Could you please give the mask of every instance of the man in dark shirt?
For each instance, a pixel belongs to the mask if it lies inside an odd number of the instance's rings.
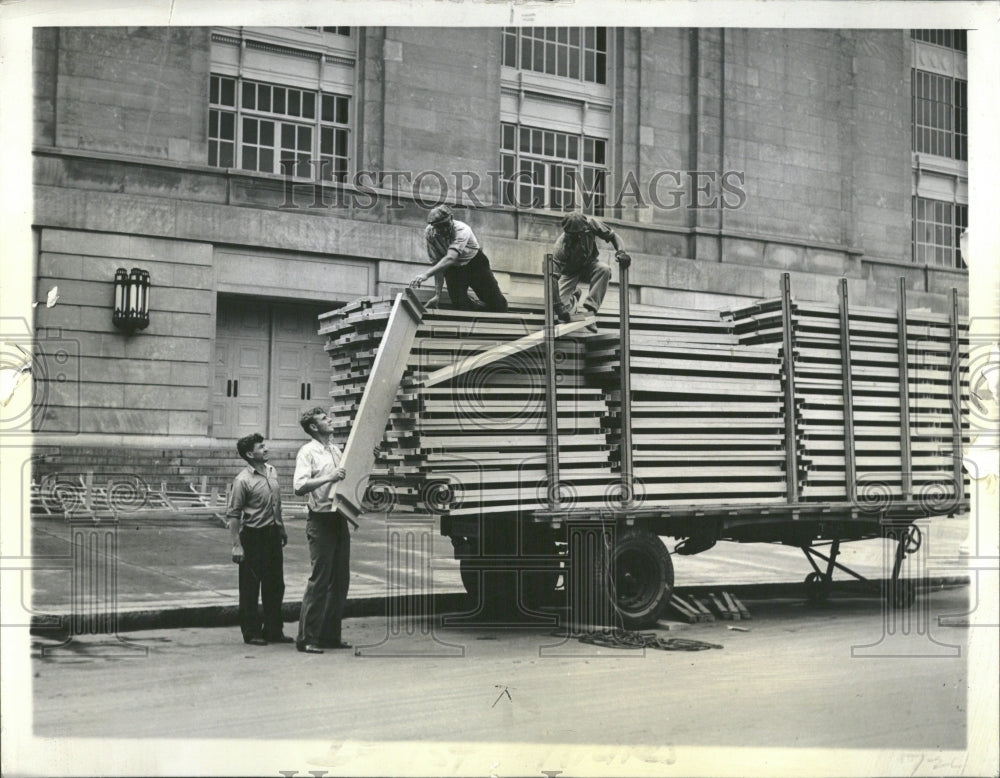
[[[283,548],[287,542],[287,533],[283,523],[280,491],[275,468],[267,463],[268,453],[261,434],[255,433],[237,440],[237,452],[248,464],[234,478],[227,514],[228,524],[233,543],[232,560],[239,565],[239,619],[244,642],[253,645],[265,645],[269,642],[292,643],[293,639],[284,635],[281,608],[285,586],[283,579]],[[258,610],[258,596],[262,604],[263,621]]]
[[[572,313],[579,312],[595,317],[603,301],[611,274],[611,267],[606,263],[600,263],[596,237],[614,245],[616,260],[627,267],[631,260],[619,236],[611,229],[598,220],[579,213],[572,213],[562,220],[563,233],[557,238],[553,256],[559,274],[555,310],[558,317],[564,321],[569,321]],[[581,301],[578,287],[581,281],[589,283],[588,296]],[[587,328],[593,332],[597,332],[596,321]]]

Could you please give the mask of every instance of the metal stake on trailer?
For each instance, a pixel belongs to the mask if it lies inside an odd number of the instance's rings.
[[[620,323],[620,354],[621,432],[620,437],[621,459],[621,483],[623,508],[630,508],[634,502],[633,466],[631,428],[630,331],[630,314],[628,265],[619,262],[619,301]]]
[[[546,451],[547,493],[549,510],[555,511],[560,509],[560,488],[557,390],[555,362],[554,287],[557,281],[552,253],[545,255],[543,268],[544,288],[544,309],[546,401]]]
[[[960,504],[964,497],[964,480],[962,463],[963,447],[961,422],[961,356],[959,336],[958,315],[958,289],[952,288],[952,305],[950,325],[951,354],[950,371],[952,402],[951,410],[953,430],[953,469],[955,493],[955,505]]]
[[[898,277],[898,349],[901,445],[901,460],[902,494],[904,503],[909,502],[913,497],[912,478],[912,463],[909,404],[908,350],[905,277]]]
[[[790,284],[790,274],[784,273],[782,277],[781,290],[782,294],[781,301],[785,379],[785,424],[787,503],[796,504],[799,498],[798,485],[798,458],[797,453],[795,386],[794,371],[792,307]]]
[[[855,442],[854,436],[853,387],[851,360],[848,287],[846,278],[841,278],[839,283],[840,301],[841,345],[844,432],[845,442],[844,450],[845,456],[845,475],[847,495],[852,506],[857,506],[857,488]]]

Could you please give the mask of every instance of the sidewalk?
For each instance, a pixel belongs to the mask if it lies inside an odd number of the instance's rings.
[[[37,517],[32,520],[32,557],[36,562],[31,584],[31,621],[38,629],[71,613],[74,599],[90,614],[103,609],[117,613],[120,627],[133,629],[234,623],[238,596],[236,567],[230,560],[229,532],[216,516],[131,515],[114,524],[71,523],[62,518]],[[440,535],[436,523],[380,514],[366,516],[352,536],[351,579],[347,616],[384,614],[386,596],[435,596],[437,608],[462,609],[465,595],[450,540]],[[800,549],[768,544],[740,544],[724,542],[697,556],[672,555],[677,589],[713,587],[730,591],[779,585],[798,586],[812,569]],[[966,579],[968,574],[958,548],[969,532],[968,516],[918,521],[924,532],[924,545],[907,575],[954,581]],[[285,516],[289,539],[284,556],[286,620],[295,620],[310,569],[303,514]],[[864,577],[877,580],[890,576],[893,547],[878,539],[843,544],[839,561]],[[76,550],[78,561],[74,563],[72,539],[74,531],[86,539]],[[396,536],[392,565],[389,561],[389,532]],[[111,561],[111,543],[117,543],[116,564]],[[834,581],[853,580],[837,570]]]

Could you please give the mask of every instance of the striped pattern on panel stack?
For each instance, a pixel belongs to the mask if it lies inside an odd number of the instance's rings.
[[[633,305],[630,322],[634,507],[776,504],[789,501],[788,464],[796,465],[795,495],[800,502],[853,503],[864,511],[919,500],[928,515],[947,513],[955,498],[955,424],[949,401],[952,361],[949,317],[910,310],[906,319],[908,437],[903,435],[896,312],[852,306],[849,314],[850,342],[841,344],[839,305],[791,302],[791,403],[783,335],[782,300],[768,300],[722,312]],[[538,345],[425,387],[419,383],[436,371],[540,331],[544,323],[540,304],[523,302],[504,314],[428,310],[418,331],[372,476],[366,508],[407,513],[434,513],[474,519],[482,515],[523,513],[547,507],[544,350]],[[563,336],[556,341],[560,476],[564,509],[621,509],[619,351],[617,314],[602,311],[598,336]],[[330,412],[344,441],[353,423],[393,302],[388,298],[366,298],[320,317],[333,370]],[[851,426],[845,422],[845,384],[852,383]],[[787,429],[794,430],[794,457],[785,446]],[[961,326],[958,343],[967,355],[967,327]],[[968,389],[963,356],[962,397],[967,403]],[[850,374],[845,374],[843,353],[850,354]]]
[[[861,509],[877,512],[896,500],[917,500],[932,512],[947,513],[957,499],[954,475],[955,426],[950,402],[952,353],[950,317],[923,311],[907,311],[905,322],[906,363],[905,384],[901,389],[900,330],[897,311],[849,306],[849,373],[845,370],[840,306],[811,303],[793,303],[792,314],[794,383],[800,495],[802,501],[853,502]],[[732,312],[735,330],[744,344],[782,344],[781,301],[770,301]],[[959,339],[962,405],[968,406],[968,349],[967,326],[959,325]],[[852,400],[849,423],[845,414],[845,388],[849,383]],[[849,474],[849,465],[854,465],[853,494]],[[847,462],[853,436],[854,461]],[[963,424],[963,437],[967,437],[968,423]],[[904,406],[902,399],[904,390],[909,400]],[[904,436],[904,419],[909,434]]]
[[[543,329],[541,307],[528,305],[508,314],[474,313],[445,310],[428,310],[418,331],[371,479],[367,501],[369,509],[422,513],[447,513],[454,517],[536,510],[547,505],[545,383],[542,348],[534,347],[427,388],[418,383],[437,370]],[[557,344],[560,451],[562,494],[565,506],[602,508],[619,479],[611,473],[602,423],[605,407],[602,389],[584,385],[582,338],[565,336]],[[320,333],[326,336],[333,369],[330,412],[337,425],[337,439],[344,440],[353,422],[391,308],[392,298],[367,298],[322,316]]]
[[[718,312],[634,306],[631,322],[632,441],[635,501],[641,505],[781,502],[786,494],[783,446],[784,429],[779,351],[775,344],[741,345],[731,322],[723,320]],[[621,394],[619,390],[620,346],[616,335],[600,335],[587,341],[587,377],[605,389],[608,403],[607,429],[614,466],[620,467]]]

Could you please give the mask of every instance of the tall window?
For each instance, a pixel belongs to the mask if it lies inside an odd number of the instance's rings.
[[[913,242],[913,260],[918,263],[950,268],[963,267],[959,246],[959,239],[968,222],[968,206],[920,197],[913,197]]]
[[[525,28],[505,27],[503,33],[502,64],[513,68],[563,77],[575,80],[600,84],[607,84],[608,35],[605,27],[529,27]]]
[[[919,29],[910,31],[912,39],[962,52],[967,52],[967,37],[966,30],[946,29]]]
[[[611,81],[611,37],[607,27],[506,27],[502,29],[501,116],[501,203],[516,207],[562,211],[579,210],[596,215],[606,215],[613,100]]]
[[[290,172],[297,178],[341,182],[347,179],[349,158],[349,98],[344,95],[284,86],[213,74],[210,82],[209,139],[209,165],[221,167],[235,167],[245,170],[272,173]]]
[[[351,28],[348,26],[332,26],[330,27],[307,27],[304,29],[316,30],[327,33],[336,34],[342,36],[349,37],[351,34]]]
[[[501,157],[502,204],[525,208],[549,209],[563,211],[579,209],[595,215],[603,215],[606,203],[607,143],[604,139],[504,122],[502,126]]]
[[[912,63],[911,73],[912,181],[912,258],[914,262],[941,268],[965,268],[959,246],[961,234],[968,224],[968,147],[967,36],[965,30],[949,29],[910,30]]]
[[[915,69],[912,72],[912,115],[913,151],[921,152],[964,161],[968,159],[967,140],[967,80]]]

